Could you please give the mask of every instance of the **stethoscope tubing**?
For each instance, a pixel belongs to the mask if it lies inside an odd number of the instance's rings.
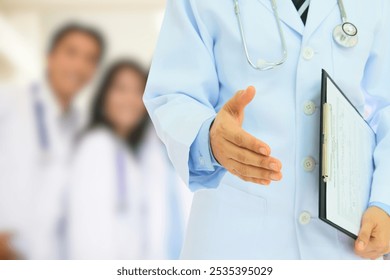
[[[281,24],[281,22],[278,11],[276,0],[270,0],[276,22],[281,43],[282,47],[282,57],[279,61],[275,62],[270,62],[260,59],[259,59],[257,64],[254,63],[250,56],[245,32],[242,21],[240,8],[239,4],[239,0],[233,0],[234,8],[234,12],[236,16],[243,47],[246,59],[250,66],[255,69],[260,71],[264,71],[273,69],[285,63],[287,59],[288,55],[287,45]],[[341,46],[347,48],[355,47],[358,42],[358,32],[356,26],[350,22],[348,20],[347,14],[345,9],[343,0],[338,0],[338,5],[342,21],[342,25],[337,25],[333,34],[333,37],[336,43]],[[349,34],[345,29],[347,24],[350,27],[354,30],[353,34]],[[340,31],[341,33],[336,33],[336,31]]]

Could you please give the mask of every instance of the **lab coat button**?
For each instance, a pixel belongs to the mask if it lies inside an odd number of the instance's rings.
[[[311,101],[307,101],[304,105],[304,113],[309,116],[314,114],[316,110],[316,105]]]
[[[306,47],[303,51],[303,58],[306,60],[311,60],[314,56],[314,50],[310,47]]]
[[[303,163],[303,167],[306,172],[311,172],[315,169],[316,163],[316,162],[313,157],[308,157],[304,159]]]
[[[311,220],[311,216],[309,212],[304,211],[304,212],[301,213],[299,217],[299,222],[301,225],[305,225],[309,224]]]

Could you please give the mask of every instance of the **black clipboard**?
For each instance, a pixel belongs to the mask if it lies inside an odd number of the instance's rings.
[[[334,223],[327,218],[327,187],[326,178],[327,174],[324,174],[325,170],[324,165],[326,161],[324,151],[324,147],[326,140],[326,132],[325,134],[326,126],[325,119],[327,99],[327,95],[328,81],[332,82],[348,102],[355,110],[364,121],[373,133],[376,134],[369,125],[364,119],[364,118],[354,106],[348,98],[325,70],[323,68],[322,72],[321,93],[320,120],[320,145],[319,178],[319,219],[326,223],[347,235],[354,239],[357,239],[357,235]]]

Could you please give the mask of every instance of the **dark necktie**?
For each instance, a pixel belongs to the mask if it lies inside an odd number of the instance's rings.
[[[308,12],[309,8],[310,0],[292,0],[304,24],[306,23]]]

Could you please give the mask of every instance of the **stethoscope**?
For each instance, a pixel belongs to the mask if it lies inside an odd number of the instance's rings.
[[[280,60],[276,62],[270,62],[263,59],[259,59],[255,64],[250,57],[246,38],[242,22],[240,9],[239,4],[239,0],[233,0],[234,4],[234,9],[237,19],[242,42],[246,57],[248,62],[254,69],[262,71],[270,70],[275,68],[285,63],[287,59],[288,55],[287,47],[285,37],[283,32],[276,2],[276,0],[270,0],[276,22],[277,25],[282,47],[282,56]],[[345,8],[342,0],[338,0],[338,4],[341,15],[342,23],[336,26],[333,31],[333,38],[336,43],[340,46],[346,48],[350,48],[355,47],[358,43],[358,30],[356,26],[350,22],[348,20]]]
[[[30,90],[32,95],[33,101],[33,108],[35,120],[35,124],[37,129],[39,145],[42,152],[42,153],[46,155],[50,149],[50,142],[48,130],[46,120],[46,114],[45,107],[39,96],[40,91],[39,86],[38,84],[32,84]]]
[[[117,202],[117,212],[121,214],[125,214],[128,209],[128,204],[127,199],[128,193],[127,182],[127,178],[126,157],[122,147],[118,147],[116,153],[116,167],[117,189],[117,195],[118,193]]]

